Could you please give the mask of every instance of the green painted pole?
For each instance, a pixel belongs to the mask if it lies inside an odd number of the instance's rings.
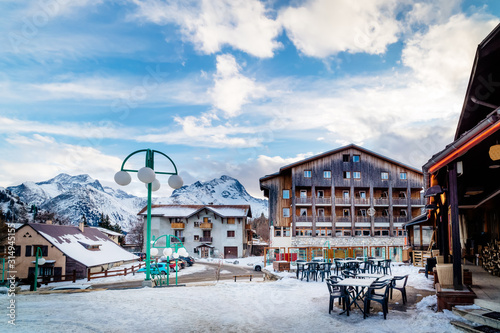
[[[148,191],[147,212],[147,230],[146,251],[147,249],[146,256],[146,279],[144,280],[148,281],[151,280],[150,275],[150,265],[151,253],[150,255],[151,249],[151,201],[152,189],[152,185],[150,182],[148,185]]]
[[[34,286],[34,291],[37,291],[37,287],[38,271],[38,265],[39,253],[40,251],[40,256],[42,256],[41,249],[40,247],[37,247],[36,256],[35,265],[35,269]]]

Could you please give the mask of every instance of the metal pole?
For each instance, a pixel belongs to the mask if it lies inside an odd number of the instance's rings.
[[[148,191],[147,212],[147,231],[146,250],[147,248],[146,257],[147,261],[146,262],[146,279],[144,280],[148,281],[151,280],[150,275],[150,263],[151,241],[151,201],[152,185],[150,182],[148,185]]]
[[[36,256],[35,265],[35,269],[34,286],[34,291],[37,291],[37,287],[38,271],[38,266],[39,252],[41,252],[41,249],[40,247],[37,247]],[[39,254],[42,255],[41,253]]]

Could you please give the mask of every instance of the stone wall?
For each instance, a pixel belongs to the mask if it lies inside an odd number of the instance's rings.
[[[349,247],[386,246],[404,246],[404,237],[292,237],[291,246],[294,247],[308,247],[312,246],[317,247],[339,247]]]

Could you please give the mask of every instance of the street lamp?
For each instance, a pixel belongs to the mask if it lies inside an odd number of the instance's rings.
[[[155,257],[158,253],[158,248],[163,248],[163,254],[167,259],[167,286],[169,286],[170,262],[170,256],[175,260],[175,270],[176,274],[175,283],[176,287],[178,284],[178,261],[179,257],[188,257],[189,255],[187,251],[183,245],[181,240],[176,236],[166,234],[168,235],[162,235],[157,238],[153,237],[151,252]],[[166,242],[165,246],[157,245],[158,241],[164,237],[166,238]]]
[[[142,149],[134,152],[127,156],[123,162],[120,171],[115,174],[114,179],[116,183],[122,186],[128,185],[131,181],[131,175],[127,172],[137,172],[138,179],[144,183],[145,183],[148,191],[147,210],[147,223],[146,227],[147,231],[146,248],[146,277],[143,285],[151,286],[150,269],[151,247],[151,192],[160,189],[160,183],[156,178],[156,174],[162,174],[171,175],[168,180],[168,185],[174,189],[182,188],[183,182],[182,178],[178,175],[177,168],[175,164],[170,157],[160,151],[148,149]],[[154,160],[155,154],[161,155],[168,159],[172,164],[174,168],[174,172],[163,172],[154,170]],[[125,169],[125,164],[129,158],[136,154],[143,153],[144,151],[146,155],[144,167],[138,170],[129,169]]]
[[[46,261],[42,256],[42,251],[40,247],[37,247],[35,264],[35,268],[34,285],[34,291],[37,291],[37,287],[38,271],[38,267],[39,265],[42,266],[44,265]]]

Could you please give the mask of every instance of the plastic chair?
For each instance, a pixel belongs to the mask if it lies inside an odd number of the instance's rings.
[[[320,276],[321,274],[322,282],[323,282],[325,278],[326,278],[330,277],[331,273],[331,269],[332,263],[326,263],[322,264],[320,269],[319,272]]]
[[[319,264],[317,263],[309,263],[307,269],[306,273],[307,275],[307,281],[308,283],[311,276],[314,281],[317,281],[317,276],[319,269]]]
[[[388,275],[392,275],[391,266],[391,259],[387,259],[387,260],[382,261],[380,266],[381,270],[385,275],[390,274]]]
[[[344,271],[345,266],[341,261],[340,263],[340,259],[334,259],[335,267],[335,274],[338,275],[339,275],[339,271],[340,273],[343,269]]]
[[[407,300],[406,289],[405,289],[409,275],[404,275],[406,276],[395,276],[392,280],[390,286],[390,299],[392,299],[393,291],[393,289],[399,290],[401,292],[402,296],[403,304],[406,304]],[[403,281],[401,282],[397,283],[399,282],[397,281]]]
[[[348,313],[346,314],[349,315],[349,308],[346,309],[346,304],[347,306],[348,302],[347,296],[343,290],[343,289],[336,285],[336,284],[340,278],[335,276],[336,279],[328,278],[326,280],[327,286],[329,290],[330,295],[329,304],[329,315],[332,312],[335,299],[339,299],[339,305],[342,305],[344,310]]]
[[[385,281],[375,281],[368,289],[365,295],[364,302],[363,318],[365,318],[369,315],[370,307],[370,301],[376,301],[382,305],[383,314],[385,320],[388,312],[388,303],[389,289],[392,283],[391,281],[387,280]],[[375,291],[382,291],[382,293],[378,293]]]
[[[344,270],[343,272],[342,270],[342,274],[343,278],[356,278],[356,273],[353,272],[348,270]]]

